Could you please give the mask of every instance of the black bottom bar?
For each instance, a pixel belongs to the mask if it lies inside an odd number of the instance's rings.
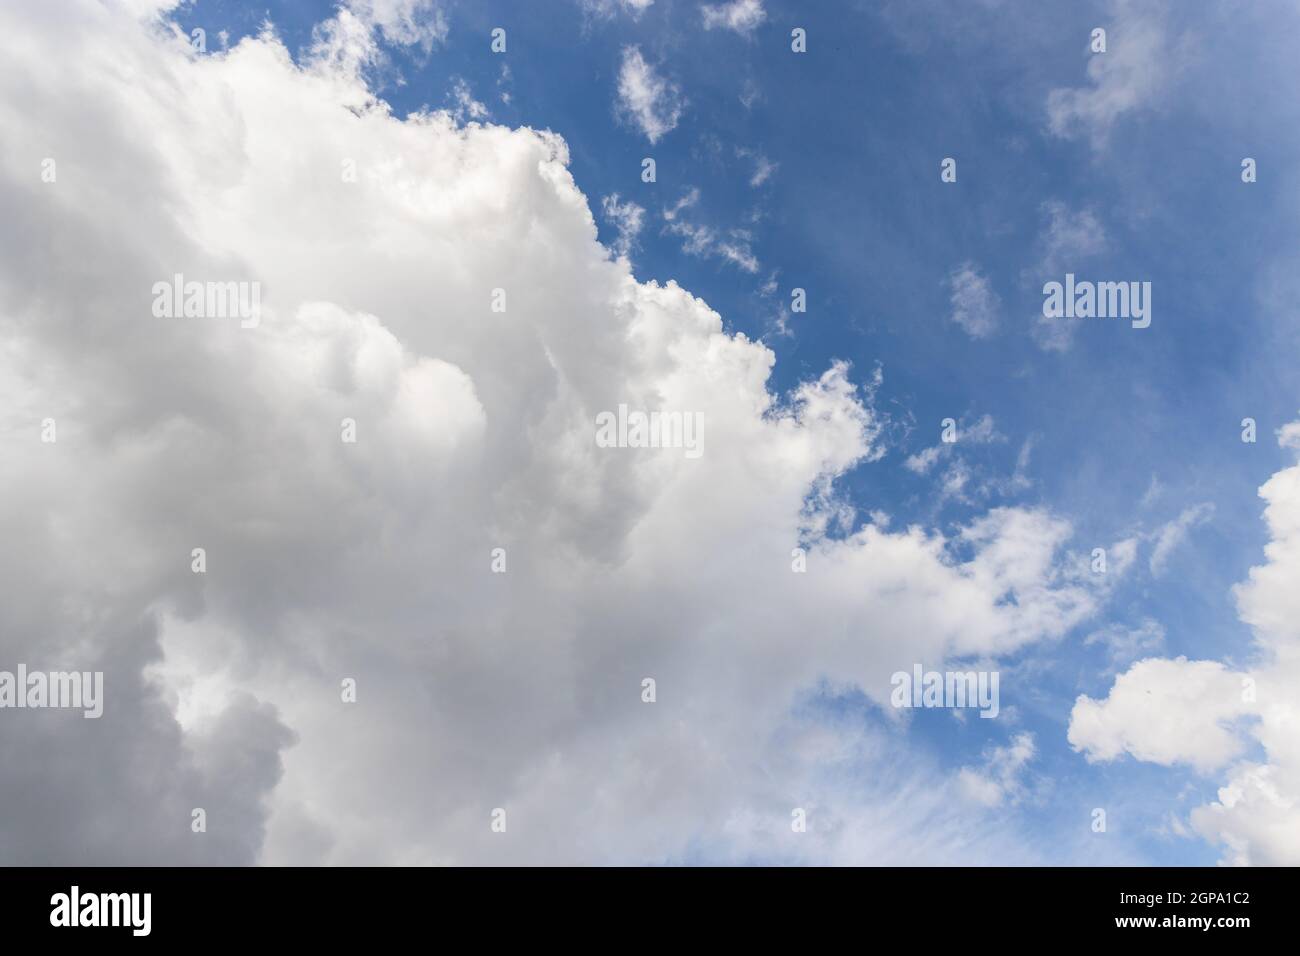
[[[74,933],[78,944],[163,942],[324,944],[398,942],[421,930],[463,930],[484,941],[570,942],[589,937],[605,946],[640,940],[671,945],[713,937],[730,943],[788,934],[812,943],[829,932],[866,943],[896,937],[943,946],[959,940],[974,945],[1029,934],[1036,940],[1124,939],[1146,944],[1197,939],[1216,946],[1295,937],[1294,870],[1270,869],[663,869],[49,869],[0,869],[0,909],[7,941],[67,942]]]

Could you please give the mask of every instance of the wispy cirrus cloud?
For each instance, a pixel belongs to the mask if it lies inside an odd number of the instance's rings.
[[[1037,239],[1038,259],[1033,267],[1025,270],[1022,277],[1037,295],[1044,281],[1059,280],[1065,272],[1076,272],[1108,248],[1106,231],[1096,213],[1089,207],[1074,208],[1059,200],[1049,200],[1042,204],[1041,211],[1046,221]],[[1040,312],[1032,319],[1031,332],[1035,341],[1044,351],[1065,352],[1071,347],[1077,325],[1067,320],[1048,318]]]
[[[616,228],[617,236],[611,248],[620,256],[628,256],[636,244],[637,239],[644,225],[646,209],[631,200],[621,200],[619,194],[615,193],[602,198],[602,210],[606,219]]]
[[[724,230],[690,221],[683,214],[699,204],[700,194],[699,188],[691,188],[678,201],[663,210],[664,232],[682,239],[682,250],[691,255],[703,258],[719,258],[736,266],[745,272],[753,274],[759,272],[760,264],[751,247],[753,236],[749,230],[736,228]]]
[[[1156,107],[1187,60],[1188,48],[1181,38],[1172,34],[1167,15],[1168,6],[1162,3],[1140,3],[1133,0],[1111,0],[1107,29],[1107,48],[1105,52],[1086,52],[1088,85],[1057,88],[1050,91],[1046,102],[1047,128],[1052,135],[1069,139],[1080,138],[1088,140],[1094,149],[1103,149],[1108,144],[1113,127],[1122,119]]]
[[[634,18],[638,18],[654,4],[654,0],[577,0],[581,7],[588,15],[605,18],[610,18],[621,12],[629,14]]]

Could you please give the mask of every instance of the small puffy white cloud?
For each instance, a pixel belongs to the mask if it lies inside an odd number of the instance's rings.
[[[730,2],[715,4],[706,4],[701,7],[703,22],[706,29],[722,28],[743,34],[751,33],[767,19],[762,0],[730,0]]]
[[[1204,774],[1219,769],[1240,755],[1244,748],[1232,722],[1253,712],[1253,707],[1243,699],[1242,674],[1234,673],[1215,661],[1190,661],[1181,657],[1172,660],[1153,658],[1141,661],[1117,678],[1107,698],[1098,701],[1081,694],[1072,710],[1067,740],[1092,761],[1109,761],[1127,753],[1140,760],[1166,765],[1187,764]]]
[[[623,49],[618,81],[618,106],[620,114],[634,123],[652,145],[676,127],[685,106],[685,101],[676,85],[662,76],[644,57],[637,46],[628,46]]]
[[[998,313],[1001,304],[987,277],[980,275],[974,263],[966,262],[950,275],[948,283],[950,289],[952,310],[951,319],[973,338],[986,338],[994,332],[998,323]]]

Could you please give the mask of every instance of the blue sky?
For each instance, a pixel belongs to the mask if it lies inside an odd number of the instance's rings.
[[[1086,569],[1091,549],[1133,542],[1133,565],[1101,590],[1097,612],[1068,631],[998,658],[1008,723],[919,710],[902,731],[876,703],[831,672],[795,708],[813,724],[891,733],[916,763],[950,776],[1004,751],[1019,732],[1033,735],[1033,760],[1014,766],[1004,799],[982,817],[990,828],[1009,828],[1050,863],[1214,864],[1224,853],[1178,821],[1214,799],[1222,778],[1180,761],[1092,760],[1066,738],[1076,697],[1103,698],[1139,657],[1207,659],[1244,669],[1258,653],[1231,591],[1263,558],[1269,538],[1257,489],[1291,462],[1274,437],[1300,410],[1299,216],[1292,169],[1300,168],[1300,101],[1288,93],[1300,24],[1283,3],[1043,3],[1015,0],[808,3],[762,0],[757,24],[712,25],[700,0],[452,0],[436,4],[444,29],[427,43],[385,42],[366,79],[397,115],[451,109],[459,120],[555,131],[568,144],[570,172],[611,250],[621,233],[601,203],[610,196],[643,209],[626,253],[637,281],[676,282],[720,313],[725,331],[760,340],[776,355],[768,389],[784,398],[841,359],[870,394],[883,455],[852,467],[834,486],[856,510],[840,538],[871,524],[955,536],[995,508],[1039,509],[1070,522],[1070,567]],[[202,27],[213,53],[258,36],[266,24],[304,63],[318,26],[337,14],[336,3],[191,0],[169,14],[184,33]],[[1043,284],[1069,271],[1084,279],[1152,283],[1152,325],[1136,330],[1125,320],[1042,320]],[[666,129],[652,132],[620,103],[620,75],[633,50],[668,90]],[[854,765],[821,768],[848,789],[873,792],[885,784]],[[731,857],[704,834],[667,858],[695,862]],[[1109,838],[1096,840],[1088,825],[1091,807],[1108,808]],[[954,418],[965,441],[940,446],[941,421]],[[1107,29],[1107,52],[1088,49],[1095,27]],[[1242,158],[1257,160],[1258,182],[1242,182]],[[792,289],[806,290],[807,312],[790,312]],[[807,53],[791,51],[791,29],[806,30]],[[1257,421],[1258,442],[1243,443],[1241,420]],[[957,182],[941,181],[940,163],[955,158]],[[747,850],[746,861],[780,859],[780,851]],[[1135,644],[1109,644],[1096,635],[1136,634]],[[493,29],[506,30],[506,52],[491,51]],[[642,182],[643,158],[655,159],[656,182]]]
[[[1051,90],[1086,87],[1090,29],[1109,26],[1113,45],[1127,42],[1109,4],[801,4],[767,0],[765,21],[750,32],[703,28],[695,2],[658,0],[640,16],[591,14],[572,1],[452,4],[448,39],[427,51],[393,44],[374,84],[396,113],[455,106],[453,88],[462,79],[495,123],[553,129],[569,144],[573,177],[591,201],[604,242],[617,233],[595,204],[614,193],[646,208],[646,223],[630,256],[639,280],[677,281],[721,312],[726,328],[763,340],[778,356],[770,387],[785,391],[837,358],[852,362],[858,379],[881,367],[878,407],[890,417],[887,458],[844,477],[843,489],[865,509],[943,529],[999,503],[1044,505],[1074,521],[1079,542],[1101,545],[1158,528],[1203,502],[1214,507],[1158,574],[1142,574],[1120,586],[1102,613],[1058,644],[1026,651],[1024,665],[1044,668],[1033,699],[1010,695],[1039,741],[1039,773],[1052,780],[1053,797],[1014,809],[1049,842],[1070,816],[1124,793],[1134,858],[1167,863],[1213,863],[1217,852],[1203,843],[1150,835],[1167,809],[1214,790],[1191,772],[1136,763],[1089,764],[1065,742],[1069,703],[1077,694],[1104,695],[1112,679],[1102,648],[1081,643],[1092,631],[1154,619],[1164,627],[1166,655],[1248,659],[1250,636],[1229,597],[1266,542],[1255,491],[1284,461],[1273,442],[1241,443],[1239,420],[1251,415],[1265,436],[1296,412],[1295,326],[1285,327],[1265,297],[1276,250],[1295,245],[1294,195],[1280,171],[1295,164],[1294,105],[1273,96],[1271,73],[1286,55],[1285,37],[1260,36],[1269,3],[1251,11],[1202,5],[1168,8],[1167,31],[1197,53],[1172,92],[1118,113],[1100,141],[1051,133],[1045,105]],[[1053,202],[1071,217],[1089,213],[1104,233],[1103,249],[1060,261],[1083,277],[1151,280],[1154,318],[1149,330],[1104,322],[1080,325],[1066,351],[1046,350],[1030,332],[1042,304],[1041,283],[1062,273],[1043,269],[1045,233]],[[903,462],[936,441],[942,418],[972,423],[991,415],[999,438],[967,456],[976,479],[1010,479],[1027,447],[1023,485],[954,500],[936,492],[937,475],[916,475]],[[269,20],[291,49],[308,44],[312,26],[332,14],[332,4],[199,2],[179,12],[178,23],[229,31],[231,45]],[[635,45],[686,100],[679,123],[654,144],[615,108],[620,57]],[[663,211],[695,191],[691,220],[719,231],[746,229],[757,266],[752,272],[718,256],[692,255],[664,226]],[[997,295],[995,333],[975,340],[951,320],[951,274],[971,262]],[[941,759],[961,764],[992,730],[939,713],[919,715],[913,730]],[[808,54],[791,54],[788,33],[797,25],[808,31]],[[789,315],[790,289],[807,289],[808,312]],[[1258,159],[1259,182],[1240,182],[1242,157]],[[958,159],[958,182],[939,181],[944,157]],[[506,55],[488,49],[494,27],[507,30]],[[657,183],[641,182],[641,159],[656,159]],[[774,167],[764,182],[751,183],[763,160]]]

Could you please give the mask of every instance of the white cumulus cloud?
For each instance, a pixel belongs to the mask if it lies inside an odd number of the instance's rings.
[[[887,706],[890,675],[917,660],[1000,656],[1064,634],[1095,611],[1095,597],[1061,570],[1070,524],[1040,509],[995,509],[950,532],[868,526],[844,535],[836,479],[879,458],[879,423],[867,389],[838,361],[781,395],[768,387],[775,357],[678,284],[641,283],[600,245],[590,203],[570,174],[566,144],[553,133],[458,121],[447,111],[398,117],[365,84],[377,30],[344,9],[299,64],[271,31],[205,58],[153,22],[91,0],[69,0],[70,14],[34,15],[41,3],[0,5],[0,91],[9,147],[0,154],[4,255],[0,257],[0,536],[0,650],[5,661],[105,671],[105,716],[94,722],[33,710],[0,722],[0,840],[11,863],[229,862],[248,863],[665,862],[705,846],[712,858],[864,862],[1028,858],[1015,833],[970,825],[950,774],[918,757],[900,720],[871,731],[808,717],[804,704],[828,681]],[[596,446],[594,418],[619,406],[699,414],[705,452]],[[260,283],[261,320],[154,317],[150,290],[180,273],[187,279]],[[813,808],[808,842],[792,844],[788,819],[793,806]],[[665,131],[656,85],[632,85]],[[207,809],[205,840],[188,832],[191,807]],[[490,832],[495,807],[508,810],[508,834]],[[58,159],[57,182],[40,179],[45,156]],[[57,443],[39,440],[44,419],[57,420]],[[206,573],[193,573],[192,549],[206,550]],[[807,571],[792,570],[793,548],[806,549]],[[641,700],[645,678],[657,682],[656,703]]]
[[[1240,617],[1255,633],[1257,660],[1248,667],[1230,668],[1218,662],[1151,659],[1139,662],[1118,679],[1105,701],[1080,697],[1071,716],[1070,741],[1093,759],[1109,760],[1125,752],[1157,764],[1188,763],[1202,773],[1224,773],[1216,800],[1194,809],[1189,816],[1192,831],[1222,846],[1226,864],[1300,865],[1300,699],[1294,689],[1300,685],[1300,518],[1300,467],[1297,463],[1276,473],[1260,489],[1270,540],[1265,549],[1265,563],[1255,567],[1235,590]],[[1279,431],[1279,443],[1286,448],[1295,424]]]
[[[621,114],[633,122],[652,145],[676,127],[685,106],[679,87],[661,75],[658,70],[645,59],[638,47],[630,46],[623,49],[618,81],[618,106]]]

